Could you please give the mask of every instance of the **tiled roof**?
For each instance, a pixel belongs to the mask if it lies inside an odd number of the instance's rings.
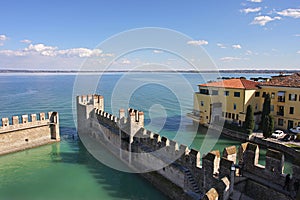
[[[212,82],[204,84],[199,85],[199,86],[208,87],[220,87],[225,88],[242,89],[257,89],[257,85],[258,83],[254,81],[243,79],[227,79],[229,80],[225,80],[216,82]]]
[[[300,87],[300,73],[294,73],[294,74],[286,76],[279,76],[273,77],[270,81],[261,83],[258,85],[265,86],[274,86],[291,87]]]

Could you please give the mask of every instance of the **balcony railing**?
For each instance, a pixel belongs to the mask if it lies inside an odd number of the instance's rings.
[[[280,111],[276,113],[278,114],[276,115],[280,116],[284,116],[284,112],[282,111]]]
[[[278,98],[278,102],[285,102],[285,97],[283,96],[279,96]]]

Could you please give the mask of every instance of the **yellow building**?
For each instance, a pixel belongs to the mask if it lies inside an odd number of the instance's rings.
[[[245,115],[247,107],[249,103],[253,104],[253,98],[255,93],[257,89],[257,82],[252,81],[244,79],[230,79],[217,82],[212,82],[204,84],[199,85],[199,92],[196,92],[194,96],[194,115],[199,117],[200,123],[206,125],[220,120],[220,118],[240,124],[245,120]]]
[[[271,113],[274,117],[275,127],[279,129],[288,129],[300,126],[300,73],[296,73],[291,75],[285,76],[279,76],[273,77],[270,81],[266,82],[260,84],[260,92],[261,98],[264,94],[269,93],[271,97]],[[262,97],[260,104],[262,105],[263,101]]]
[[[216,82],[211,82],[199,85],[199,91],[194,94],[194,107],[193,112],[194,118],[197,118],[201,124],[208,125],[221,119],[238,124],[242,125],[245,120],[246,111],[248,104],[252,105],[254,112],[256,127],[257,129],[260,121],[265,94],[269,93],[271,97],[271,115],[273,115],[275,120],[275,128],[282,129],[288,129],[293,127],[300,126],[300,73],[287,76],[278,76],[274,77],[270,80],[263,82],[259,82],[243,79],[228,79]]]

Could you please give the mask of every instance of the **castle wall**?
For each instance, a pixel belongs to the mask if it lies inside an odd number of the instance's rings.
[[[269,187],[252,180],[248,180],[246,184],[245,193],[250,197],[255,197],[260,199],[269,200],[284,200],[282,199],[288,200],[292,199],[292,198],[273,189],[270,189]]]
[[[86,101],[83,100],[78,102],[78,126],[82,123],[86,123],[78,129],[104,142],[109,146],[115,146],[114,154],[119,156],[122,160],[135,169],[151,170],[156,169],[154,173],[155,177],[167,181],[177,187],[182,189],[182,192],[192,192],[207,199],[213,190],[213,197],[216,192],[219,199],[229,199],[233,192],[237,190],[255,199],[262,197],[264,199],[289,199],[290,193],[281,189],[284,185],[287,175],[283,174],[284,158],[283,154],[274,150],[268,150],[266,157],[266,167],[258,164],[259,149],[257,145],[250,143],[244,143],[238,150],[233,146],[225,148],[223,154],[218,151],[214,151],[202,156],[202,167],[200,164],[200,152],[194,149],[190,149],[184,145],[180,145],[176,142],[151,131],[144,129],[143,118],[143,113],[133,109],[128,109],[127,113],[122,109],[118,118],[99,109],[104,106],[93,102],[89,102],[89,97],[86,97]],[[296,174],[292,176],[291,184],[297,180],[300,181],[300,176]],[[147,173],[147,179],[153,181],[153,172]],[[235,163],[238,163],[241,172],[237,173]],[[300,166],[293,168],[295,174],[300,170]],[[158,182],[154,181],[157,187],[160,187]],[[241,177],[236,179],[238,173]],[[269,198],[269,196],[274,196],[273,198]],[[164,166],[160,168],[157,166]]]
[[[49,112],[47,119],[45,113],[41,113],[37,116],[36,114],[31,114],[29,119],[28,115],[17,116],[13,116],[11,121],[7,118],[2,118],[2,125],[0,128],[0,155],[18,151],[35,147],[61,140],[60,139],[59,132],[59,123],[58,114],[55,112]]]

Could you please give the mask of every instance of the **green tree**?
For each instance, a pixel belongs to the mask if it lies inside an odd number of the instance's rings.
[[[265,116],[269,115],[271,110],[271,100],[270,95],[269,93],[265,95],[264,100],[262,113],[261,120],[261,128],[263,131],[265,127],[263,126],[265,126],[264,119],[265,121]]]
[[[245,122],[244,127],[247,131],[247,133],[251,134],[254,128],[255,123],[254,120],[254,115],[253,110],[251,105],[248,105],[247,108]]]
[[[264,127],[263,132],[264,137],[266,138],[270,137],[273,132],[274,128],[274,118],[272,116],[268,115],[266,115],[263,121],[264,126],[262,127]]]

